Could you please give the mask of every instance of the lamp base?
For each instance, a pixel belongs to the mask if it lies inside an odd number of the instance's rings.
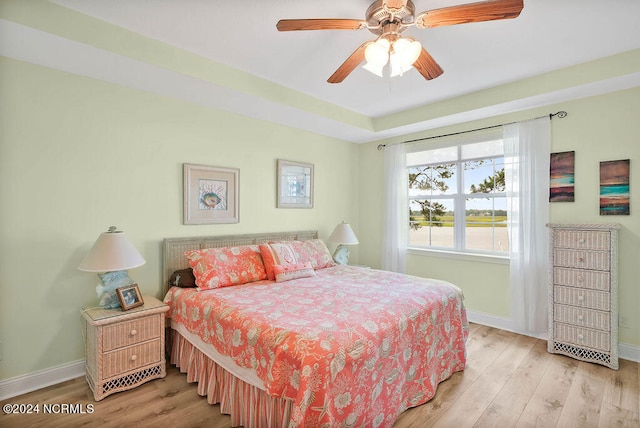
[[[96,292],[99,299],[99,306],[108,309],[113,309],[120,308],[120,303],[116,291],[117,288],[133,284],[136,284],[128,275],[126,271],[114,271],[98,275],[102,283],[96,286]]]
[[[333,258],[336,263],[342,265],[348,265],[349,249],[347,246],[340,244],[340,246],[339,244],[334,252],[333,257]]]

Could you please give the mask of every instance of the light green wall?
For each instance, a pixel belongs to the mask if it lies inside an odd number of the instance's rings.
[[[576,154],[576,203],[551,203],[550,220],[557,223],[605,223],[616,222],[622,224],[619,246],[619,313],[627,322],[619,330],[620,342],[640,346],[640,259],[640,153],[640,122],[637,117],[640,110],[640,88],[627,90],[546,107],[440,129],[404,137],[408,139],[439,135],[535,117],[562,109],[568,111],[568,118],[552,120],[552,152],[575,150]],[[502,317],[509,317],[509,276],[508,265],[451,259],[412,253],[407,259],[408,273],[423,276],[450,280],[464,289],[467,309],[477,312]],[[368,232],[360,240],[360,263],[380,266],[382,234],[384,227],[381,210],[386,198],[380,192],[383,186],[383,152],[375,150],[379,142],[360,146],[360,175],[361,207],[369,207],[360,211],[359,228]],[[631,159],[631,216],[599,216],[599,161]],[[462,107],[466,100],[463,96],[458,101]],[[401,137],[387,142],[400,142]]]
[[[372,119],[368,117],[259,77],[150,38],[44,0],[0,0],[0,17],[19,24],[35,28],[71,40],[104,50],[216,84],[257,97],[273,101],[354,126],[365,129],[373,129]]]
[[[3,347],[0,380],[84,358],[79,308],[96,304],[94,288],[98,280],[97,275],[78,271],[77,266],[100,233],[113,224],[124,230],[148,263],[129,272],[144,293],[161,297],[161,239],[168,237],[316,229],[324,239],[342,219],[355,223],[359,209],[353,195],[357,194],[358,154],[357,145],[159,96],[0,57],[0,259],[0,337]],[[182,163],[191,163],[240,168],[240,224],[182,226]],[[280,158],[315,164],[315,207],[311,209],[276,209],[276,160]]]

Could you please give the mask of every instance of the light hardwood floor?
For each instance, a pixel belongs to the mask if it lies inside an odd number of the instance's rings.
[[[467,368],[439,385],[436,396],[426,404],[404,412],[397,421],[393,428],[426,427],[545,427],[640,427],[640,368],[638,363],[620,360],[620,370],[614,371],[602,366],[577,361],[567,357],[547,353],[544,341],[472,323],[467,348]],[[83,377],[7,400],[0,403],[40,404],[40,414],[8,415],[0,412],[0,427],[157,427],[204,427],[223,428],[230,427],[230,417],[219,414],[219,407],[207,404],[206,399],[197,395],[195,384],[187,384],[185,375],[169,365],[166,379],[152,381],[133,390],[115,394],[95,403]],[[44,414],[42,408],[45,403],[81,405],[86,412],[88,404],[93,405],[93,414]]]

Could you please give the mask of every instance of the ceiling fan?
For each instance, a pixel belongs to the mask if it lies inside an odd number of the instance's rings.
[[[401,75],[413,66],[427,80],[434,79],[443,73],[442,69],[428,52],[412,37],[402,37],[401,33],[411,26],[415,26],[421,29],[427,28],[485,21],[516,18],[524,7],[523,0],[490,0],[430,10],[416,14],[414,3],[410,0],[376,0],[367,8],[365,20],[349,19],[284,19],[279,21],[275,27],[280,31],[317,30],[352,30],[367,29],[379,37],[374,40],[367,41],[355,50],[327,81],[331,83],[341,83],[362,61],[367,60],[365,68],[381,76],[383,67],[390,63],[392,76]]]

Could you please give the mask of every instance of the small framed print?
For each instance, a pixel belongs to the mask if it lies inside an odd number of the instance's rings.
[[[116,291],[120,305],[123,311],[125,311],[144,304],[142,296],[136,283],[131,285],[117,288]]]
[[[184,224],[205,224],[228,223],[239,223],[238,197],[239,169],[190,164],[183,164],[184,182]]]
[[[313,208],[314,165],[312,164],[282,160],[277,160],[277,186],[278,190],[277,197],[277,208]]]

